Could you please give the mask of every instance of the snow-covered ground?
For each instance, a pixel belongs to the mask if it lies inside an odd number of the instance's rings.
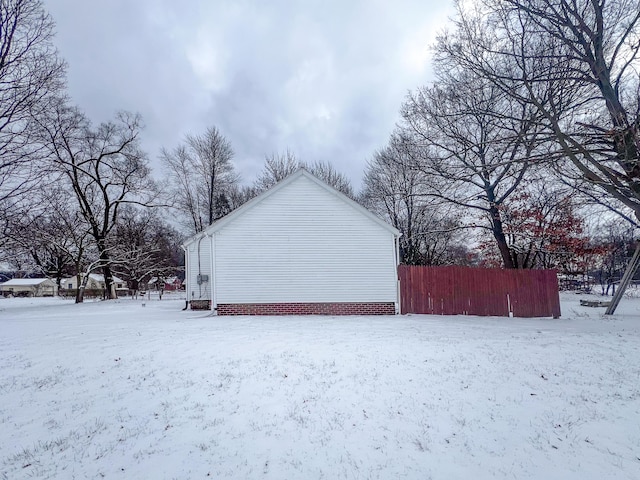
[[[625,299],[615,317],[603,318],[603,308],[579,307],[580,296],[564,295],[561,320],[432,316],[362,317],[206,317],[201,312],[181,311],[183,300],[148,300],[90,301],[80,305],[57,299],[0,299],[0,479],[43,478],[202,479],[206,478],[335,479],[483,479],[487,478],[592,479],[640,479],[640,299]]]

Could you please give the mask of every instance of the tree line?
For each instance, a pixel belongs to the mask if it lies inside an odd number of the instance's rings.
[[[505,268],[556,268],[568,274],[589,273],[600,276],[603,284],[619,276],[631,251],[640,211],[640,90],[638,52],[640,48],[640,3],[636,0],[482,0],[457,3],[455,17],[433,46],[434,82],[411,90],[400,108],[401,118],[385,146],[371,156],[365,170],[362,188],[356,193],[349,179],[328,162],[307,163],[288,150],[267,155],[262,171],[251,184],[243,184],[233,162],[233,145],[215,126],[186,136],[180,144],[165,147],[159,157],[167,175],[159,181],[152,175],[147,154],[141,149],[142,120],[139,115],[121,111],[112,120],[95,125],[66,94],[65,64],[54,47],[54,22],[38,0],[0,0],[0,259],[16,270],[34,270],[58,280],[72,274],[103,271],[108,294],[113,297],[113,274],[123,277],[133,289],[151,276],[174,275],[182,265],[181,238],[197,233],[302,166],[400,229],[402,262],[421,265],[463,264],[499,266]]]
[[[165,275],[175,271],[181,263],[177,250],[179,235],[152,207],[157,204],[160,192],[150,173],[147,156],[140,146],[141,117],[123,111],[110,121],[95,125],[66,94],[66,66],[54,46],[54,22],[39,0],[1,0],[0,5],[0,224],[1,260],[13,269],[39,273],[59,280],[67,276],[85,273],[83,286],[78,289],[77,301],[82,301],[82,293],[90,272],[103,271],[108,298],[114,298],[113,276],[116,272],[132,284],[150,274]]]
[[[441,242],[469,244],[469,228],[476,232],[474,244],[483,261],[507,268],[556,268],[565,273],[587,272],[615,279],[625,267],[619,263],[621,234],[624,238],[624,257],[628,258],[634,247],[640,211],[640,133],[640,27],[640,3],[636,0],[480,0],[456,3],[456,12],[447,30],[439,35],[433,47],[434,82],[410,92],[401,108],[401,120],[386,146],[375,154],[366,171],[364,196],[369,203],[402,230],[406,260],[433,264],[433,231],[448,232]],[[456,250],[447,247],[438,261],[455,262],[449,255]]]
[[[0,0],[0,261],[15,273],[45,275],[58,281],[75,274],[78,286],[76,300],[81,303],[90,272],[103,272],[107,298],[115,298],[113,275],[121,276],[133,291],[152,276],[161,278],[180,273],[184,261],[180,243],[187,236],[198,232],[303,165],[348,195],[353,196],[349,180],[327,163],[302,164],[289,152],[281,156],[275,153],[266,159],[264,170],[252,186],[242,186],[232,162],[233,151],[230,143],[214,126],[199,134],[188,135],[180,145],[162,150],[160,158],[169,175],[160,182],[152,175],[148,156],[141,146],[142,118],[136,114],[121,111],[111,120],[95,125],[69,97],[66,91],[66,65],[54,46],[54,22],[39,0]],[[169,222],[166,217],[176,218],[177,222]]]

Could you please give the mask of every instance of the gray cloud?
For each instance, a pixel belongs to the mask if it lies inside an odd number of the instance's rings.
[[[186,133],[197,133],[214,124],[230,139],[236,153],[235,162],[246,183],[251,181],[262,166],[265,155],[290,149],[305,161],[331,161],[358,186],[366,160],[385,143],[398,117],[398,109],[406,92],[429,80],[428,46],[445,23],[450,5],[422,0],[365,1],[205,1],[112,0],[108,2],[80,0],[45,0],[45,5],[58,24],[57,44],[63,57],[69,62],[69,90],[73,99],[96,121],[104,121],[121,109],[140,112],[145,120],[144,145],[155,163],[160,148],[176,146]]]

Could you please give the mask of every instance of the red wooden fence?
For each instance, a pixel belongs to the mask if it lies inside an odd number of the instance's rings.
[[[507,270],[461,267],[457,266],[437,267],[411,266],[400,265],[398,269],[400,283],[401,313],[419,313],[449,315],[461,314],[465,315],[531,317],[560,317],[560,308],[557,276],[554,270]]]

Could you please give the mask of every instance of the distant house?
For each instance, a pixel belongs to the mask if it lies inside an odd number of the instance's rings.
[[[184,243],[186,263],[186,294],[192,308],[209,308],[221,315],[260,314],[282,315],[287,314],[393,314],[398,312],[398,239],[400,232],[355,202],[304,169],[300,169],[273,187],[216,222]]]
[[[36,297],[53,296],[57,295],[57,286],[55,282],[46,278],[31,278],[27,279],[12,279],[0,284],[0,293],[4,296],[17,296]]]
[[[171,291],[180,290],[182,287],[182,282],[177,276],[172,276],[164,279],[156,277],[152,277],[147,284],[149,289],[154,290],[161,290]]]
[[[101,290],[105,289],[105,285],[104,276],[101,274],[90,273],[87,282],[86,289],[93,290]],[[70,290],[79,288],[77,275],[63,280],[61,282],[61,288],[68,289]],[[126,289],[127,287],[126,282],[115,276],[113,276],[113,282],[116,289]],[[85,274],[80,274],[80,281],[84,280]]]

